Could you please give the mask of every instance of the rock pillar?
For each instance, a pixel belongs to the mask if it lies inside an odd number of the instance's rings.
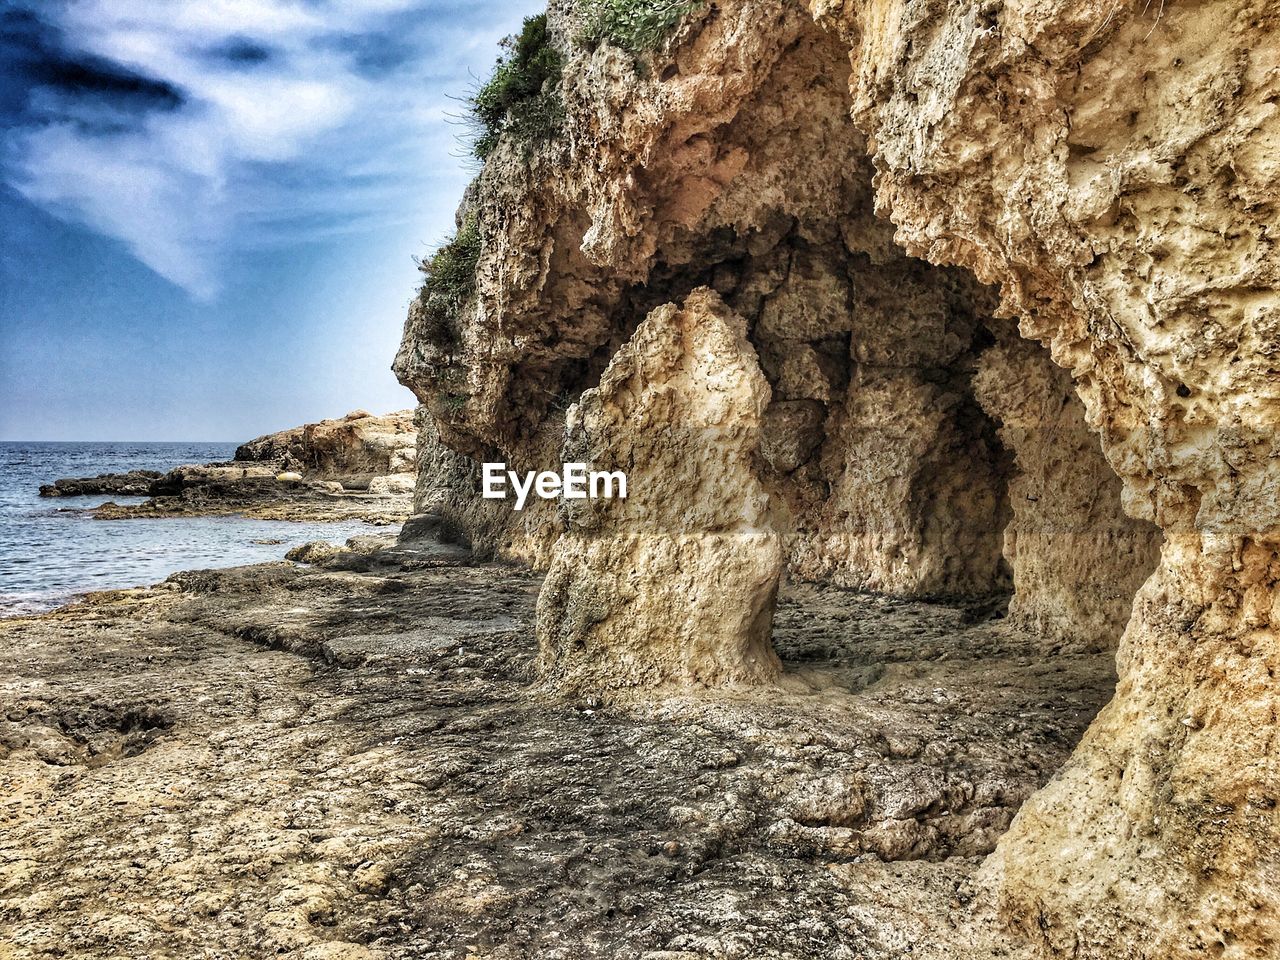
[[[562,500],[561,515],[565,525],[538,603],[539,670],[560,687],[620,688],[673,682],[711,685],[767,681],[781,670],[768,638],[783,559],[781,541],[769,520],[769,497],[757,476],[758,445],[770,389],[746,335],[746,323],[708,289],[694,290],[682,306],[667,304],[653,311],[613,358],[597,387],[586,392],[568,414],[564,459],[600,472],[623,471],[627,477],[627,498]]]

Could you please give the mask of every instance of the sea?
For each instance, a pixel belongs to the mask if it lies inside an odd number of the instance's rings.
[[[111,520],[94,520],[91,509],[105,502],[140,503],[146,498],[114,496],[41,498],[38,487],[60,478],[85,477],[143,469],[166,471],[181,465],[228,460],[234,455],[235,443],[60,443],[0,442],[0,618],[43,612],[69,602],[88,592],[153,584],[178,571],[236,566],[282,559],[290,548],[312,540],[340,542],[362,533],[387,532],[387,528],[356,521],[324,523],[248,519],[240,516]]]

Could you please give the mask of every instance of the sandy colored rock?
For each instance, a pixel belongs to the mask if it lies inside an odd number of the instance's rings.
[[[489,959],[750,956],[773,960],[1025,958],[1000,932],[982,898],[976,870],[1022,802],[1055,771],[1111,688],[1112,658],[1101,653],[1040,657],[1033,639],[957,605],[903,601],[808,584],[784,589],[774,626],[775,645],[796,687],[670,688],[601,707],[593,698],[544,697],[528,686],[536,654],[534,606],[540,577],[513,564],[481,564],[452,547],[420,539],[377,549],[357,540],[307,568],[287,563],[178,574],[159,587],[104,594],[46,616],[0,621],[0,942],[12,958],[158,956],[251,960],[318,956],[465,960],[482,943]]]
[[[769,522],[769,496],[757,477],[755,464],[769,388],[746,336],[745,320],[731,312],[711,289],[695,290],[683,304],[656,308],[615,356],[597,387],[586,392],[568,414],[564,462],[582,462],[590,472],[626,472],[627,498],[562,499],[565,533],[557,542],[538,606],[539,666],[544,679],[564,688],[650,686],[667,682],[713,685],[769,679],[780,669],[770,644],[773,606],[782,566],[781,539]]]
[[[418,438],[410,412],[377,417],[356,410],[340,420],[323,421],[259,438],[239,447],[232,462],[180,466],[162,475],[138,471],[83,480],[61,480],[44,490],[57,490],[59,495],[112,492],[148,495],[146,503],[125,505],[107,503],[94,509],[94,517],[107,520],[239,514],[260,519],[315,521],[362,519],[381,524],[402,523],[412,511]],[[142,488],[136,486],[139,478],[147,480]]]
[[[235,461],[280,461],[286,469],[304,474],[310,479],[340,479],[345,476],[378,475],[412,472],[416,456],[416,432],[413,422],[413,411],[400,411],[379,417],[359,409],[339,419],[319,421],[258,438],[237,447]]]
[[[413,495],[416,485],[416,479],[413,474],[401,473],[375,477],[370,482],[368,489],[369,493],[376,496],[399,495]]]
[[[1008,487],[1012,517],[1004,532],[1004,554],[1013,572],[1014,590],[1007,613],[1014,624],[1048,640],[1098,650],[1113,648],[1130,617],[1135,593],[1156,568],[1162,538],[1156,525],[1124,515],[1121,505],[1121,482],[1106,463],[1096,436],[1086,426],[1083,408],[1067,372],[1052,363],[1045,348],[1018,337],[1011,322],[999,327],[998,343],[981,355],[974,389],[983,408],[1000,423],[999,440],[1013,453],[1016,469]]]
[[[487,446],[533,462],[559,431],[554,405],[590,386],[644,314],[708,282],[744,318],[777,400],[826,404],[825,442],[776,489],[787,510],[787,564],[797,573],[890,592],[1017,590],[1011,614],[1051,644],[1108,644],[1130,591],[1150,568],[1158,526],[1165,547],[1140,591],[1120,648],[1118,692],[1059,776],[1026,807],[983,876],[1000,895],[1005,922],[1042,955],[1079,958],[1272,957],[1280,945],[1280,906],[1273,882],[1280,839],[1273,770],[1280,762],[1275,674],[1280,523],[1280,280],[1274,248],[1280,131],[1277,11],[1264,0],[1148,5],[1092,0],[1012,4],[728,1],[698,8],[637,70],[633,57],[609,43],[580,47],[573,8],[552,7],[553,34],[566,52],[564,133],[529,159],[516,143],[499,146],[467,200],[484,236],[476,292],[455,341],[428,358],[411,318],[398,370],[425,400],[444,371],[466,383],[467,404],[435,413],[444,445],[471,456]],[[989,319],[1006,315],[1067,374],[1050,376]],[[1028,408],[1017,381],[1076,396],[1058,411]],[[902,824],[877,833],[886,851],[910,846],[915,828]],[[1042,535],[1058,522],[1084,527],[1076,550]],[[1106,480],[1082,423],[1120,484]],[[555,536],[543,525],[519,532],[526,541]],[[1029,501],[1040,483],[1059,496]],[[997,291],[986,305],[973,278]]]
[[[461,215],[476,219],[484,237],[475,298],[458,316],[456,336],[442,343],[412,310],[395,369],[419,395],[439,445],[420,459],[420,490],[430,489],[432,507],[459,518],[473,542],[545,566],[560,528],[547,511],[533,515],[476,503],[477,473],[444,450],[479,459],[501,459],[517,470],[557,468],[565,407],[589,386],[647,312],[665,302],[679,302],[707,279],[730,307],[744,318],[778,410],[768,415],[764,440],[769,484],[786,506],[777,519],[791,575],[907,595],[966,595],[1007,591],[1010,577],[1002,559],[1007,457],[995,441],[996,424],[983,416],[969,382],[994,296],[969,276],[905,256],[892,243],[892,228],[874,216],[866,142],[850,123],[845,50],[792,8],[780,14],[783,51],[749,29],[751,10],[733,8],[727,35],[749,46],[734,63],[744,68],[719,101],[695,77],[718,75],[723,46],[683,51],[678,77],[663,84],[631,68],[615,48],[601,47],[566,72],[569,144],[550,145],[548,155],[499,150],[480,176]],[[693,213],[679,199],[662,198],[658,186],[699,178],[709,158],[696,148],[724,124],[723,165],[707,181],[713,202]],[[623,203],[656,204],[651,220],[627,211],[625,224],[597,223],[588,230],[585,212]],[[804,409],[804,428],[792,450],[784,452],[782,418]],[[441,404],[443,395],[466,395],[463,405]],[[666,143],[675,136],[689,137],[688,150]],[[598,74],[609,83],[595,86],[579,77]]]

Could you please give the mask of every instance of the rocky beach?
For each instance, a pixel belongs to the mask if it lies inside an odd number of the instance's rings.
[[[252,535],[270,554],[198,553],[208,570],[155,565],[156,536],[59,555],[123,581],[51,611],[0,619],[0,960],[66,957],[369,960],[1273,960],[1280,952],[1280,8],[1267,0],[1201,0],[1157,6],[1113,0],[554,0],[525,16],[460,104],[468,178],[449,233],[422,258],[391,369],[418,406],[380,417],[361,411],[257,438],[204,463],[122,463],[95,476],[42,476],[40,508],[0,496],[2,531],[44,530],[71,515],[104,531],[207,522],[320,524],[302,542]],[[289,212],[345,244],[293,279],[309,301],[260,338],[253,309],[230,318],[229,352],[248,366],[256,343],[290,351],[256,379],[261,396],[312,388],[295,343],[299,317],[316,324],[312,369],[337,371],[379,342],[362,300],[336,312],[334,287],[372,289],[346,248],[387,238],[353,211],[433,139],[381,140],[397,116],[438,118],[443,108],[376,85],[415,59],[399,41],[431,34],[432,68],[479,42],[435,29],[472,12],[380,4],[275,6],[260,38],[187,36],[153,65],[217,62],[204,103],[183,101],[190,65],[161,88],[136,75],[99,80],[190,121],[239,103],[253,183],[278,174]],[[286,117],[377,126],[326,180],[301,169],[346,143],[272,145]],[[199,243],[162,261],[198,301],[217,292]],[[42,532],[0,565],[27,589],[41,580]],[[298,199],[343,176],[359,181],[329,220]],[[136,33],[137,6],[109,49],[150,50],[169,26]],[[252,78],[271,74],[306,110],[264,101]],[[263,251],[259,295],[292,266]],[[358,43],[345,29],[369,7],[385,17]],[[320,74],[305,83],[289,71],[320,49]],[[221,8],[204,4],[181,22],[201,29]],[[415,221],[417,188],[386,223]],[[607,492],[584,492],[571,478],[612,478]]]
[[[521,566],[474,561],[467,549],[439,542],[435,523],[417,522],[402,542],[384,535],[307,553],[312,561],[179,574],[152,588],[100,594],[50,615],[0,621],[0,877],[1,956],[504,958],[884,957],[1027,956],[995,927],[981,865],[1023,800],[1053,773],[1112,689],[1111,658],[1093,652],[1052,657],[985,607],[911,602],[801,584],[783,594],[773,635],[786,680],[768,686],[724,692],[671,689],[604,704],[594,696],[565,697],[535,677],[534,603],[542,578]]]
[[[233,461],[182,466],[165,473],[141,470],[82,478],[61,478],[40,487],[41,496],[55,498],[116,494],[147,497],[144,503],[121,505],[110,501],[94,508],[94,517],[105,520],[191,516],[240,515],[256,519],[319,522],[354,520],[383,524],[403,522],[411,512],[417,439],[411,410],[380,417],[357,410],[338,420],[328,420],[260,437],[237,447]]]

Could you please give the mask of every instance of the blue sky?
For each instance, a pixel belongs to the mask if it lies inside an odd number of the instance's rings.
[[[414,262],[445,237],[474,164],[465,158],[457,99],[491,70],[499,41],[540,5],[530,0],[0,0],[0,440],[238,440],[361,407],[381,412],[413,405],[388,369],[419,277]]]

